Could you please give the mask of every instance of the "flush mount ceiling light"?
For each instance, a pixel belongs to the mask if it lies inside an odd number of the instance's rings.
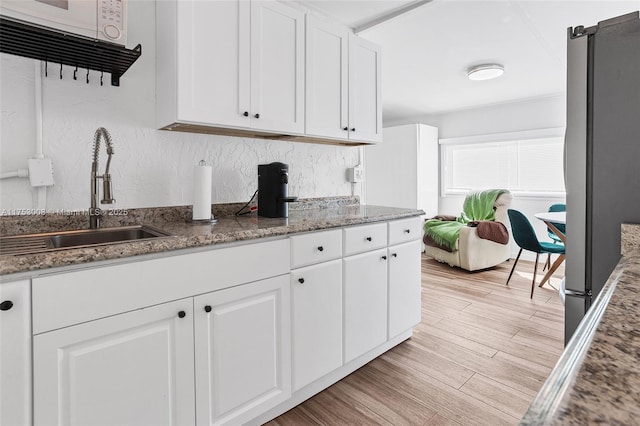
[[[467,70],[468,78],[471,80],[487,80],[496,78],[502,76],[504,72],[504,66],[497,64],[482,64],[471,67]]]

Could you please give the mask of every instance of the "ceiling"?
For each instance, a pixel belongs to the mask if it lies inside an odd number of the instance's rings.
[[[381,45],[383,62],[383,112],[386,122],[407,120],[428,115],[511,102],[563,95],[565,90],[566,70],[566,28],[580,25],[591,26],[602,20],[640,9],[640,0],[571,0],[561,1],[539,0],[379,0],[301,0],[300,3],[356,30],[360,35]],[[466,74],[468,67],[483,63],[498,63],[504,66],[505,74],[498,79],[486,81],[469,81]],[[358,32],[371,23],[378,24]],[[386,16],[391,16],[389,20],[379,23]],[[416,7],[397,16],[392,15]]]

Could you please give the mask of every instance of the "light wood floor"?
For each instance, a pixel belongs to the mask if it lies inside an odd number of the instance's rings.
[[[427,257],[422,258],[422,322],[416,328],[412,337],[319,394],[272,421],[268,425],[482,425],[516,425],[555,364],[563,348],[563,308],[557,292],[546,285],[542,288],[536,287],[533,300],[529,298],[533,262],[520,261],[508,287],[505,283],[513,261],[505,263],[493,269],[471,273],[439,263]],[[551,284],[557,288],[560,278],[554,277]]]

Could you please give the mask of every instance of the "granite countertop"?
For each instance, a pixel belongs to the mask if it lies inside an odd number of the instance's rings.
[[[640,414],[640,225],[622,225],[622,259],[610,277],[598,298],[587,314],[549,377],[522,420],[521,425],[580,425],[597,424],[620,425],[637,424]]]
[[[5,275],[97,261],[116,259],[139,255],[165,252],[175,250],[292,234],[366,223],[411,217],[423,214],[421,210],[405,209],[379,206],[361,205],[350,197],[338,197],[329,202],[314,203],[302,201],[296,209],[291,209],[288,218],[262,218],[253,213],[245,216],[235,216],[231,212],[237,210],[237,205],[225,205],[216,215],[216,206],[212,209],[218,220],[217,224],[194,225],[186,223],[185,218],[191,213],[187,207],[152,208],[130,210],[126,216],[112,216],[105,219],[104,227],[143,224],[157,228],[172,235],[168,237],[83,248],[69,249],[24,255],[0,255],[0,275]],[[52,216],[44,215],[40,217],[0,216],[0,232],[2,236],[86,228],[87,217],[82,215]]]

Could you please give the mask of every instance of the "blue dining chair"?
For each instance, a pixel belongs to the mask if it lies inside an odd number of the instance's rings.
[[[549,207],[548,212],[566,212],[566,204],[558,204],[554,204]],[[556,233],[549,228],[547,228],[548,233],[549,237],[553,240],[554,243],[562,243],[561,239],[560,239]],[[556,228],[563,233],[566,233],[565,224],[553,223]]]
[[[548,212],[566,212],[566,204],[558,203],[559,204],[554,204],[549,207]],[[558,244],[563,244],[562,240],[558,236],[554,231],[549,228],[547,228],[548,235],[551,239],[553,243]],[[565,224],[557,223],[553,223],[556,228],[562,233],[566,233]],[[543,271],[550,267],[551,264],[550,259],[551,254],[548,254],[546,262],[544,266]]]
[[[517,210],[509,209],[508,214],[511,224],[512,234],[515,241],[520,248],[517,256],[508,278],[506,285],[508,285],[516,266],[520,256],[523,250],[531,251],[536,253],[536,257],[530,297],[532,298],[536,279],[539,255],[544,253],[565,255],[565,246],[563,245],[539,241],[533,227],[524,214]]]

